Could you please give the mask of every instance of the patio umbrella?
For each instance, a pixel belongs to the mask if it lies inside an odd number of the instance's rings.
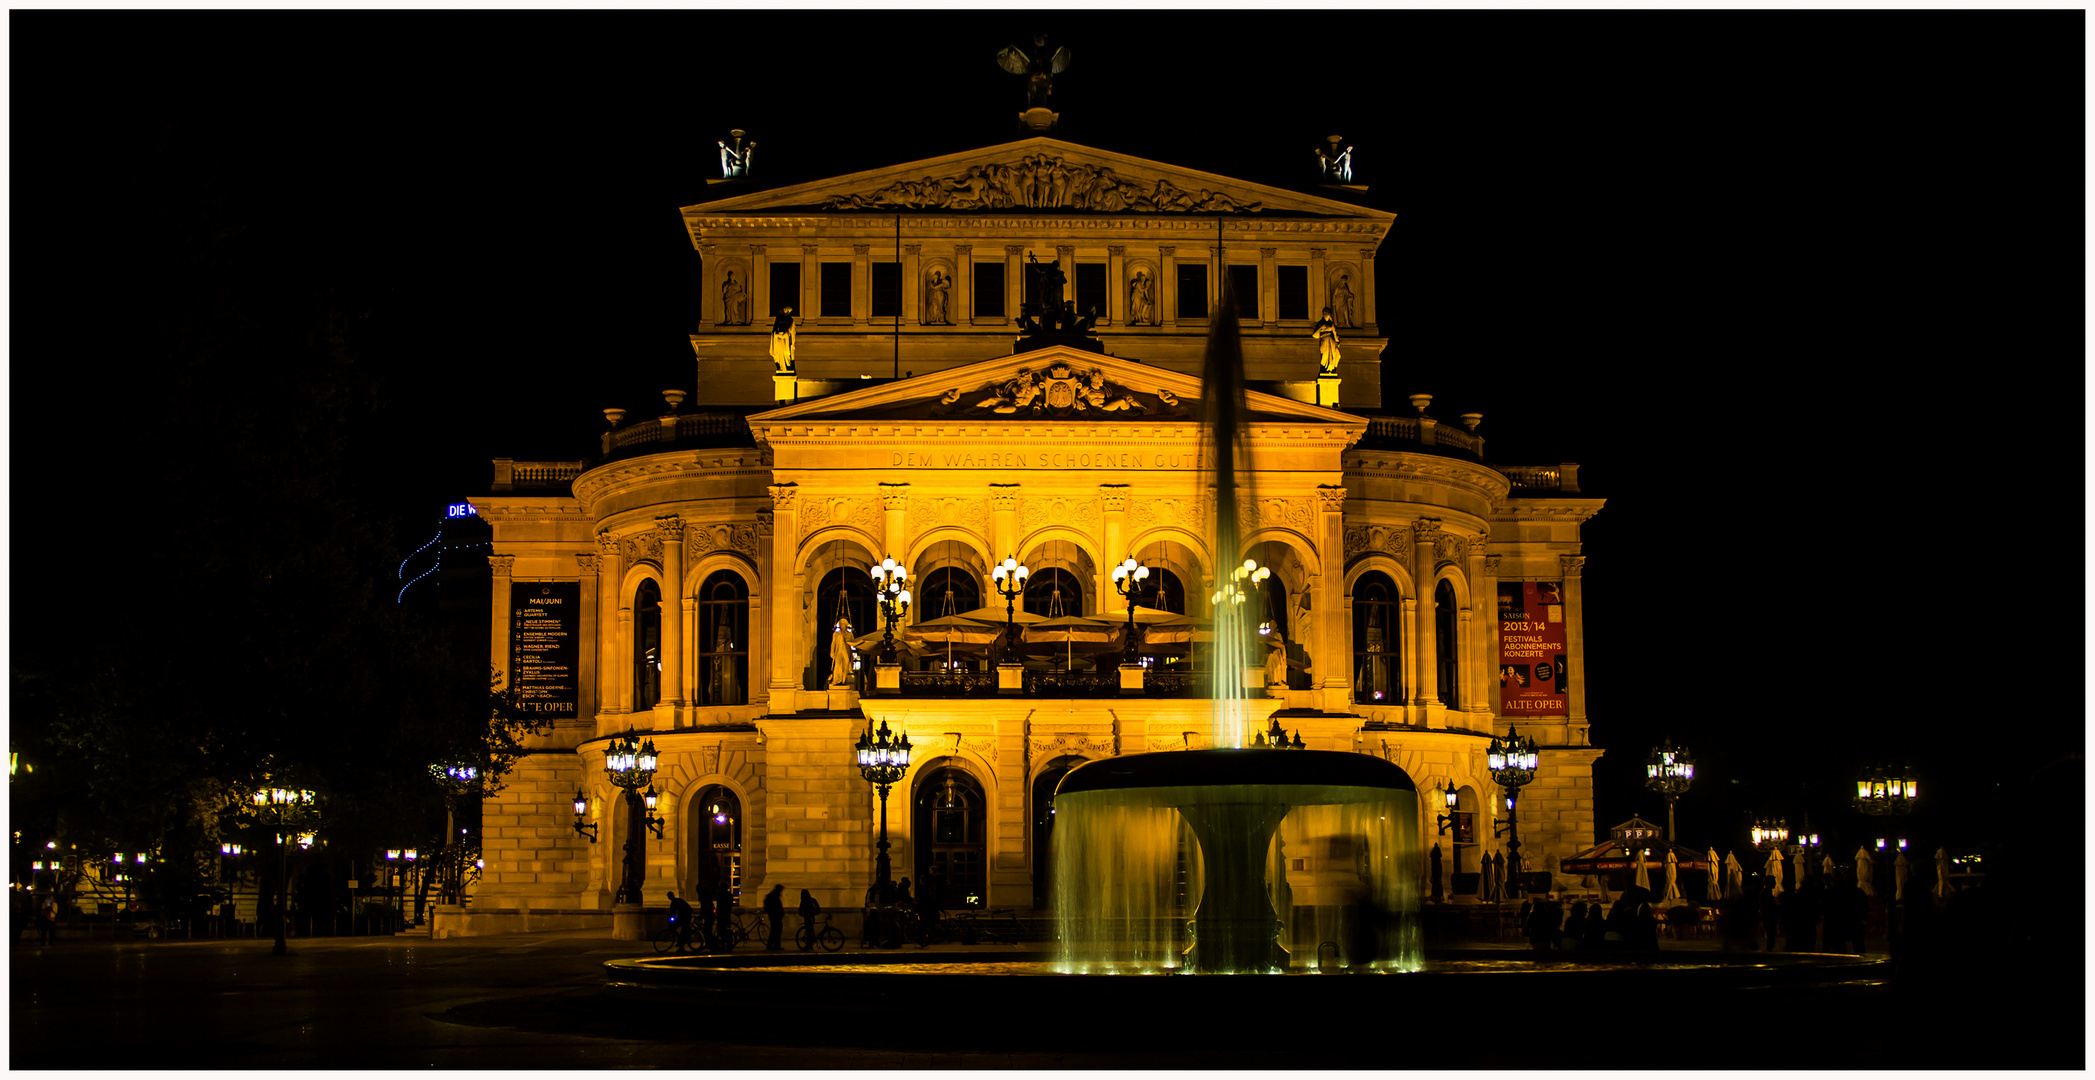
[[[1792,857],[1792,876],[1790,884],[1793,889],[1800,889],[1803,885],[1805,874],[1805,863],[1801,845]]]
[[[1664,873],[1665,887],[1663,902],[1680,901],[1684,899],[1678,885],[1678,862],[1676,854],[1669,848],[1666,853]]]
[[[1782,875],[1782,862],[1779,850],[1774,850],[1769,852],[1764,872],[1774,884],[1774,895],[1780,896],[1784,891]]]
[[[921,621],[909,630],[909,636],[922,644],[927,652],[942,646],[946,653],[947,665],[950,670],[956,648],[971,656],[985,653],[1001,634],[1002,623],[991,625],[976,619],[955,615]]]
[[[1712,846],[1707,853],[1708,872],[1706,879],[1706,901],[1714,902],[1722,896],[1723,883],[1721,876],[1725,871]]]
[[[1829,885],[1832,881],[1836,872],[1836,866],[1834,861],[1828,853],[1822,860],[1821,872]]]
[[[1896,858],[1894,865],[1895,892],[1893,900],[1902,903],[1906,886],[1910,878],[1910,866],[1905,852],[1901,851]]]
[[[1874,898],[1874,877],[1873,858],[1867,847],[1858,847],[1855,860],[1857,883],[1866,895]]]
[[[1939,900],[1948,898],[1952,890],[1949,880],[1950,861],[1945,848],[1938,848],[1935,857],[1936,879],[1932,894]]]
[[[1032,623],[1022,628],[1022,640],[1030,647],[1056,647],[1065,652],[1065,666],[1069,666],[1075,652],[1082,651],[1089,655],[1120,650],[1126,625],[1099,619],[1079,616],[1061,616]]]
[[[1637,860],[1635,866],[1635,872],[1632,883],[1632,887],[1649,890],[1648,872],[1644,849],[1640,847],[1637,852]]]
[[[1606,905],[1612,902],[1608,886],[1609,875],[1605,872],[1598,874],[1599,882],[1599,904]]]
[[[1737,861],[1735,852],[1726,854],[1725,859],[1726,884],[1725,897],[1736,898],[1743,895],[1743,866]]]

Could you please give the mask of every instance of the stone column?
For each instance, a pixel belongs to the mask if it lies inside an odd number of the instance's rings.
[[[1004,247],[1006,258],[1005,293],[1006,322],[1014,322],[1021,311],[1023,295],[1023,265],[1024,245],[1010,244]]]
[[[1574,731],[1583,732],[1588,724],[1586,709],[1586,693],[1583,665],[1584,656],[1582,590],[1582,571],[1585,558],[1580,555],[1561,555],[1559,559],[1563,579],[1562,586],[1565,626],[1565,665],[1570,682],[1567,705],[1568,721]]]
[[[775,605],[767,605],[766,601],[779,579],[774,567],[773,554],[775,531],[773,510],[760,509],[756,515],[757,546],[756,561],[757,582],[752,583],[749,599],[749,631],[746,692],[752,705],[771,701],[770,679],[764,674],[770,670],[771,648],[771,626]]]
[[[850,301],[852,320],[855,326],[863,326],[868,323],[870,316],[869,244],[854,244],[853,251],[851,297]]]
[[[1005,557],[1020,557],[1021,553],[1016,550],[1017,538],[1016,506],[1019,484],[993,484],[989,487],[992,510],[992,549],[990,555],[992,563],[1000,563]]]
[[[1276,259],[1277,249],[1273,247],[1260,247],[1259,252],[1259,310],[1261,327],[1271,329],[1277,325],[1277,278]]]
[[[751,264],[749,290],[752,326],[765,326],[771,322],[771,312],[769,304],[769,281],[767,244],[752,244],[751,249]]]
[[[905,483],[879,483],[878,487],[884,511],[883,543],[885,547],[882,557],[894,557],[899,562],[906,558],[906,503],[909,485]],[[914,597],[914,582],[909,582],[909,586]]]
[[[1126,250],[1124,246],[1108,246],[1108,299],[1106,321],[1116,326],[1126,326],[1126,292],[1128,284],[1125,278],[1125,258]]]
[[[901,303],[905,323],[915,325],[922,324],[921,267],[921,244],[905,244],[900,255]]]
[[[684,522],[676,514],[656,517],[657,530],[662,534],[662,602],[660,615],[661,683],[661,704],[673,706],[686,704],[683,656],[683,601]]]
[[[702,243],[697,246],[701,261],[699,286],[701,304],[700,327],[717,327],[725,317],[724,301],[720,293],[720,282],[715,278],[723,278],[716,257],[716,244]]]
[[[1378,334],[1374,270],[1375,249],[1363,248],[1360,253],[1360,261],[1362,277],[1360,297],[1362,303],[1363,327],[1371,334]]]
[[[628,639],[623,633],[619,592],[622,573],[622,565],[618,542],[609,532],[599,532],[596,537],[599,551],[600,569],[598,581],[598,709],[600,713],[623,712],[627,708],[625,694],[631,683],[624,675],[623,648]]]
[[[953,300],[955,307],[952,313],[952,320],[955,326],[966,326],[971,324],[974,312],[972,294],[973,283],[972,260],[972,245],[960,244],[955,247],[955,280],[953,288]]]
[[[1495,554],[1487,554],[1482,557],[1481,593],[1486,597],[1486,621],[1480,649],[1485,678],[1486,695],[1478,700],[1495,716],[1502,714],[1502,690],[1498,676],[1500,649],[1500,623],[1497,613],[1497,579],[1502,556]]]
[[[1465,690],[1462,700],[1463,710],[1476,714],[1489,713],[1491,704],[1490,688],[1495,682],[1496,666],[1486,648],[1492,638],[1491,630],[1496,624],[1496,589],[1486,590],[1484,576],[1486,537],[1479,535],[1466,539],[1465,572],[1470,588],[1470,605],[1465,614],[1467,625],[1462,660]]]
[[[770,565],[771,619],[771,708],[774,713],[797,711],[795,693],[800,687],[800,652],[798,638],[801,604],[801,586],[792,571],[798,529],[795,484],[773,485],[768,489],[773,503],[773,530]]]
[[[1351,640],[1345,626],[1351,600],[1343,595],[1344,565],[1344,505],[1347,495],[1346,487],[1319,486],[1320,518],[1316,536],[1317,552],[1323,572],[1314,579],[1317,586],[1311,593],[1313,688],[1323,691],[1321,707],[1328,711],[1346,711],[1350,700]],[[1322,587],[1328,584],[1339,591]]]
[[[1175,261],[1175,246],[1167,245],[1159,247],[1159,279],[1156,289],[1156,301],[1159,306],[1158,315],[1159,326],[1175,329],[1178,306],[1177,284]]]
[[[1118,595],[1112,584],[1111,574],[1113,569],[1131,553],[1126,550],[1125,520],[1126,505],[1130,489],[1128,485],[1108,484],[1099,487],[1103,512],[1101,562],[1098,568],[1098,579],[1095,585],[1099,599],[1098,610],[1087,614],[1105,616],[1111,603],[1118,600]]]
[[[819,249],[817,245],[803,244],[801,248],[800,298],[796,308],[796,313],[812,322],[817,316],[820,292],[819,271]]]
[[[585,593],[593,584],[599,597],[595,610],[591,610],[586,599],[581,601],[584,605],[580,624],[577,681],[578,691],[587,695],[586,702],[591,707],[585,710],[579,702],[575,722],[593,721],[594,715],[605,707],[601,691],[603,662],[602,650],[586,648],[593,632],[599,642],[603,636],[602,603],[604,574],[602,556],[594,553],[576,553],[579,577]],[[594,677],[596,685],[591,685],[587,677]]]
[[[1412,685],[1412,705],[1422,707],[1438,703],[1434,617],[1434,595],[1435,541],[1440,531],[1440,520],[1435,518],[1418,518],[1412,524],[1414,535],[1413,575],[1417,593],[1413,633],[1416,644],[1415,678]]]
[[[488,555],[487,559],[491,569],[491,613],[494,630],[490,644],[492,665],[504,673],[504,689],[513,689],[515,684],[514,662],[511,648],[514,614],[510,611],[511,597],[511,578],[515,555]]]
[[[1309,278],[1311,290],[1310,307],[1308,313],[1313,322],[1321,317],[1321,308],[1330,304],[1330,285],[1327,279],[1326,248],[1312,248],[1310,254]]]

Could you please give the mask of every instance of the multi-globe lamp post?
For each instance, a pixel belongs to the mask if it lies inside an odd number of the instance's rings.
[[[662,820],[653,814],[660,798],[651,783],[659,760],[651,739],[641,741],[631,732],[611,744],[606,751],[605,768],[611,782],[623,791],[628,810],[629,825],[626,831],[623,872],[615,904],[642,904],[644,863],[642,831],[651,829],[659,840],[662,835]],[[639,789],[644,785],[648,787],[644,796]]]
[[[869,573],[874,583],[885,635],[878,660],[882,664],[892,665],[897,663],[894,634],[897,622],[906,615],[911,601],[911,595],[905,584],[908,577],[908,570],[890,557],[870,569]]]
[[[1003,663],[1018,663],[1017,640],[1015,634],[1015,609],[1017,598],[1023,594],[1025,582],[1030,573],[1029,568],[1019,563],[1013,555],[1008,557],[992,569],[991,575],[995,591],[1007,601],[1007,623],[1003,649]]]
[[[1516,804],[1518,791],[1534,779],[1539,768],[1539,758],[1532,739],[1520,735],[1510,729],[1505,737],[1493,737],[1487,750],[1487,766],[1492,777],[1505,791],[1507,817],[1505,823],[1494,826],[1494,837],[1508,832],[1509,879],[1514,885],[1515,895],[1519,895],[1521,878]]]
[[[1143,584],[1150,575],[1150,568],[1131,555],[1111,571],[1111,580],[1118,594],[1124,598],[1127,615],[1127,624],[1122,665],[1138,663],[1134,614],[1138,597],[1143,589]]]
[[[875,786],[880,800],[879,838],[876,843],[876,863],[877,895],[884,906],[892,897],[888,830],[887,803],[890,790],[907,772],[912,747],[905,733],[896,736],[883,719],[876,735],[869,725],[856,745],[856,763],[864,778]]]
[[[1911,812],[1917,799],[1917,782],[1911,774],[1910,767],[1894,767],[1882,765],[1871,765],[1857,778],[1856,808],[1864,814],[1872,816],[1902,816]]]
[[[288,955],[288,856],[290,846],[296,842],[302,849],[312,846],[312,834],[299,832],[299,826],[307,822],[314,812],[316,795],[313,791],[289,789],[271,786],[254,792],[250,801],[259,814],[265,815],[272,824],[278,853],[277,908],[277,929],[271,955]]]
[[[1694,764],[1686,747],[1675,748],[1669,738],[1664,738],[1660,746],[1653,749],[1647,761],[1647,778],[1645,786],[1663,797],[1667,808],[1667,839],[1670,844],[1676,840],[1675,821],[1675,804],[1678,798],[1688,790],[1693,780]]]

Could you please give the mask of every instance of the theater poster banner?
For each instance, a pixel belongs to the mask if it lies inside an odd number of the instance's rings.
[[[511,632],[513,685],[523,712],[554,718],[572,718],[578,715],[579,694],[578,643],[580,624],[580,583],[575,581],[524,581],[511,584],[512,627]]]
[[[1565,637],[1561,582],[1499,582],[1501,715],[1510,718],[1568,718],[1568,688],[1565,670]]]

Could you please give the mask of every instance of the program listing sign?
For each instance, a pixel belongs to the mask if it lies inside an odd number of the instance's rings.
[[[578,716],[578,647],[580,612],[580,583],[572,581],[513,582],[511,586],[512,625],[511,629],[513,685],[520,708],[526,713],[565,717]]]
[[[1501,715],[1508,717],[1568,718],[1568,682],[1565,670],[1565,638],[1561,582],[1500,582],[1498,588],[1500,631],[1499,674],[1502,694]]]

